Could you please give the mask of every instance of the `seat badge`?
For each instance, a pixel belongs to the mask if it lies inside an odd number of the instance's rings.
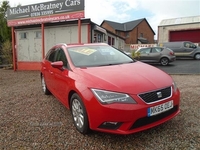
[[[161,92],[157,92],[157,96],[158,98],[162,98],[162,93]]]

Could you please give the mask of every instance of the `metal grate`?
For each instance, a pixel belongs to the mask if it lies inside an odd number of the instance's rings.
[[[167,98],[171,96],[171,87],[167,87],[167,88],[162,89],[146,93],[139,94],[139,97],[145,101],[146,103],[150,103],[154,102]]]

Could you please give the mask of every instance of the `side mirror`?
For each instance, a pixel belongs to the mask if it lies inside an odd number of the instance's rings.
[[[51,66],[60,70],[63,70],[63,62],[61,61],[55,61],[57,62],[53,62],[52,61]]]

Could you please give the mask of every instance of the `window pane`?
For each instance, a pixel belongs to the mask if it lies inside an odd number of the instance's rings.
[[[41,31],[36,31],[35,37],[41,39],[42,36]]]
[[[56,61],[62,61],[63,62],[63,66],[67,67],[67,63],[68,65],[67,60],[67,59],[65,54],[63,50],[61,48],[58,52],[58,53],[56,57]]]
[[[54,62],[55,61],[55,57],[56,51],[54,49],[49,56],[48,60],[51,62]]]
[[[24,32],[20,33],[21,40],[22,39],[27,39],[27,33],[25,32]]]
[[[112,38],[112,45],[115,45],[115,40],[116,39]]]
[[[111,38],[112,37],[108,36],[108,44],[111,45]]]

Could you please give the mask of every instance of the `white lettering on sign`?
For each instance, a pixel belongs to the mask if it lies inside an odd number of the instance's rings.
[[[26,8],[14,8],[9,10],[11,16],[12,15],[18,14],[29,13],[30,11],[30,7],[29,6]]]
[[[40,11],[40,10],[39,6],[35,5],[36,6],[31,6],[31,12]]]
[[[40,12],[33,12],[35,13],[31,13],[31,17],[36,17],[41,15]]]
[[[65,4],[67,7],[72,6],[80,5],[81,1],[80,3],[80,0],[66,0],[65,3]]]

